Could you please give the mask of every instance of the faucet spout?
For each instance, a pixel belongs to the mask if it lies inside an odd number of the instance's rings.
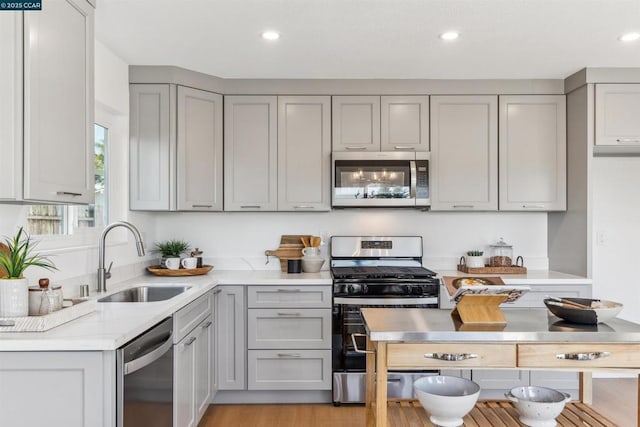
[[[108,232],[114,228],[119,227],[123,227],[129,229],[134,236],[136,243],[137,252],[140,257],[144,256],[145,254],[144,244],[139,230],[131,223],[124,221],[117,221],[106,226],[100,237],[98,247],[98,254],[99,258],[98,262],[97,279],[97,288],[98,292],[102,292],[106,291],[106,280],[110,277],[110,273],[105,270],[105,243]]]

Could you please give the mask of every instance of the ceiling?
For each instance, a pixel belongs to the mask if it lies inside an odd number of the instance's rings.
[[[632,31],[640,32],[640,0],[99,0],[96,12],[96,38],[128,63],[138,65],[173,65],[225,78],[424,78],[447,79],[524,78],[564,78],[583,67],[640,67],[640,40],[626,44],[618,40],[619,35]],[[259,35],[269,28],[281,33],[280,40],[268,42]],[[460,38],[446,43],[438,35],[449,30],[460,31]]]

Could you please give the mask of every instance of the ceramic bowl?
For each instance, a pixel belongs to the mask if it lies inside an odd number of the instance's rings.
[[[516,408],[520,415],[519,420],[524,424],[531,427],[554,427],[557,425],[555,420],[561,413],[564,408],[566,402],[572,400],[570,395],[553,389],[535,386],[523,386],[514,388],[505,394],[506,398],[514,402]]]
[[[302,268],[303,272],[312,273],[319,272],[321,268],[324,263],[324,259],[322,258],[316,258],[306,259],[304,256],[302,259]]]
[[[414,383],[414,390],[417,397],[421,404],[430,416],[430,421],[436,425],[446,427],[455,427],[463,425],[463,418],[474,406],[480,394],[480,387],[477,383],[463,378],[452,376],[426,376],[418,379]]]
[[[581,298],[563,298],[566,300],[593,307],[591,308],[575,308],[546,298],[544,302],[548,309],[556,316],[568,322],[584,324],[595,324],[605,322],[615,317],[623,308],[622,304],[614,302],[602,300]]]

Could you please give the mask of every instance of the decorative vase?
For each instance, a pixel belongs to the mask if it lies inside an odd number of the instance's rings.
[[[481,268],[485,266],[484,261],[484,257],[482,256],[472,256],[466,255],[465,258],[465,262],[467,267],[472,268]]]
[[[29,303],[28,280],[24,278],[22,279],[0,279],[0,317],[19,317],[28,316],[29,308]]]

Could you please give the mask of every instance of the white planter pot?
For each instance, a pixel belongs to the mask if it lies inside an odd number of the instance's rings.
[[[482,256],[465,256],[465,262],[467,267],[472,268],[481,268],[485,266],[484,261],[484,257]]]
[[[29,308],[28,279],[0,279],[0,317],[19,317],[28,316]]]

